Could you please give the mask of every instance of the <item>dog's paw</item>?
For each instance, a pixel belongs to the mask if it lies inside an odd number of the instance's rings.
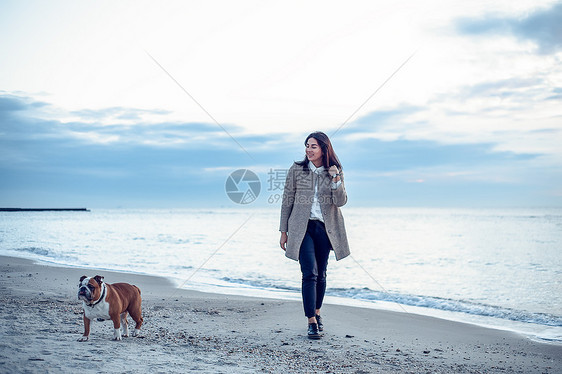
[[[139,337],[140,333],[140,330],[139,329],[135,329],[132,334],[133,337]]]
[[[84,342],[89,340],[89,336],[82,336],[79,340],[78,338],[78,342]]]
[[[119,329],[115,329],[114,334],[113,340],[117,341],[121,341],[122,340],[122,336],[120,331]]]

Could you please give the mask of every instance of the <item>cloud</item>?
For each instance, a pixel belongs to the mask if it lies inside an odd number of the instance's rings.
[[[237,169],[248,168],[259,175],[266,189],[269,170],[289,168],[293,161],[302,159],[304,152],[303,140],[306,134],[280,133],[252,134],[242,133],[236,125],[228,128],[251,155],[251,160],[225,132],[214,124],[198,123],[167,123],[105,124],[83,121],[64,122],[51,118],[42,118],[43,113],[36,108],[46,107],[27,97],[0,97],[0,118],[9,119],[0,121],[0,205],[26,206],[39,199],[34,205],[50,205],[55,204],[105,207],[124,206],[214,206],[231,204],[224,192],[224,183],[228,174]],[[332,140],[345,169],[349,191],[357,205],[379,204],[381,196],[389,203],[404,205],[420,205],[418,192],[423,190],[424,204],[453,205],[475,203],[476,191],[490,190],[489,199],[508,202],[516,196],[502,191],[528,189],[527,195],[549,199],[536,191],[547,174],[551,185],[561,179],[559,173],[553,171],[541,153],[515,153],[499,147],[497,141],[451,143],[412,137],[412,126],[420,128],[428,124],[416,118],[427,110],[413,105],[368,114],[343,128]],[[551,138],[560,134],[556,127],[532,130],[535,135]],[[126,108],[111,108],[110,113],[127,113]],[[266,190],[261,204],[268,204]],[[440,200],[440,194],[448,196],[447,200]],[[530,179],[537,182],[528,188]],[[395,137],[385,136],[393,130]],[[380,193],[372,195],[373,188]]]
[[[465,18],[461,19],[456,22],[456,28],[461,34],[474,35],[512,35],[523,40],[529,40],[537,44],[539,53],[544,54],[551,54],[562,50],[562,3],[556,3],[552,7],[539,9],[523,17],[506,17],[491,15],[479,19],[469,18]]]
[[[542,77],[524,78],[513,77],[513,78],[484,82],[469,86],[465,86],[459,90],[459,99],[463,99],[465,100],[474,97],[498,97],[504,99],[510,98],[529,99],[529,97],[544,89],[545,82]]]
[[[562,88],[558,87],[557,87],[552,90],[552,95],[547,97],[546,99],[549,100],[558,101],[562,101]]]
[[[374,129],[385,124],[407,121],[409,117],[426,109],[422,107],[409,105],[402,105],[391,109],[374,111],[366,115],[361,117],[355,121],[352,126],[349,126],[349,131],[358,130],[360,126],[368,126],[372,129]]]
[[[495,150],[496,145],[492,143],[488,144],[483,143],[471,144],[443,144],[435,141],[402,139],[389,141],[365,137],[356,140],[352,143],[343,145],[341,152],[347,162],[353,164],[364,164],[368,159],[369,169],[380,172],[409,170],[418,168],[439,167],[448,170],[459,168],[465,169],[469,168],[473,169],[482,166],[515,163],[536,158],[541,155],[535,154],[516,154],[512,152]]]
[[[94,110],[92,109],[84,109],[70,112],[71,115],[81,118],[89,118],[90,120],[104,123],[108,121],[123,120],[139,121],[143,119],[143,116],[150,115],[155,115],[162,116],[172,113],[168,110],[154,110],[138,109],[118,107],[111,108],[106,108]]]
[[[408,105],[399,105],[391,109],[373,111],[342,127],[335,135],[335,141],[338,137],[342,137],[347,141],[356,141],[365,138],[370,138],[388,141],[394,141],[405,138],[408,133],[415,127],[420,126],[419,114],[428,110],[425,108]]]
[[[22,99],[16,96],[6,95],[2,95],[4,96],[0,96],[0,114],[6,115],[11,113],[25,109],[27,106],[22,100]]]
[[[48,107],[48,104],[43,102],[37,101],[27,97],[23,97],[0,92],[0,123],[3,127],[10,126],[10,124],[22,115],[26,117],[30,113],[43,108]]]
[[[167,113],[163,111],[149,111],[130,108],[111,108],[96,110],[84,110],[65,113],[55,108],[58,116],[53,116],[50,112],[53,108],[45,103],[35,101],[28,97],[8,95],[0,95],[0,131],[3,135],[3,140],[13,142],[20,141],[31,142],[35,140],[48,139],[52,142],[56,142],[58,146],[78,146],[89,145],[168,147],[181,147],[187,145],[198,148],[209,146],[221,146],[227,148],[231,148],[236,145],[229,137],[227,133],[215,124],[188,122],[144,122],[138,119],[143,113]],[[240,129],[235,126],[222,125],[235,136]],[[126,123],[112,122],[110,118],[125,118],[130,121]],[[66,121],[56,118],[70,116],[75,118],[71,121]],[[41,108],[49,109],[41,112]]]
[[[126,108],[81,112],[85,117],[83,121],[63,122],[55,118],[47,118],[50,111],[39,113],[34,109],[38,106],[32,98],[0,95],[0,178],[3,182],[0,186],[0,204],[9,206],[50,205],[52,201],[61,201],[61,205],[69,205],[64,201],[82,201],[78,205],[109,207],[120,205],[129,206],[197,206],[230,204],[224,192],[224,182],[228,174],[253,162],[223,130],[215,124],[197,123],[171,123],[101,124],[91,119],[96,118],[105,119],[109,113],[127,114]],[[256,172],[269,170],[268,163],[273,167],[283,163],[284,154],[270,153],[276,157],[263,158],[268,146],[280,143],[277,137],[241,134],[236,126],[225,127],[264,164],[256,168]],[[40,197],[48,203],[31,203]]]

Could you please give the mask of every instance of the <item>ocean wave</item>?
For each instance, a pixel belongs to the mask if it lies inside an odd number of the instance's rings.
[[[31,254],[36,255],[48,257],[50,256],[51,252],[49,249],[38,247],[24,247],[20,248],[14,248],[13,250],[18,252],[22,252]]]
[[[457,312],[484,317],[491,317],[513,321],[556,327],[562,327],[562,316],[555,315],[544,313],[536,313],[463,300],[459,300],[428,296],[414,295],[395,293],[389,293],[372,290],[368,288],[331,288],[326,291],[326,295],[353,299],[357,300],[375,302],[379,301],[396,303],[401,305],[427,308],[450,312]],[[225,277],[221,280],[232,283],[259,288],[266,288],[287,291],[300,292],[299,288],[286,286],[272,281],[264,280],[258,280],[238,279]]]
[[[287,286],[283,284],[276,282],[268,280],[256,280],[236,278],[224,277],[220,279],[226,282],[247,286],[258,288],[262,288],[279,290],[296,292],[300,292],[299,288]]]
[[[370,301],[383,301],[392,302],[408,306],[422,307],[453,312],[457,312],[486,317],[491,317],[509,320],[517,322],[522,322],[557,327],[562,327],[562,316],[558,316],[546,313],[536,313],[491,305],[463,300],[459,300],[429,296],[412,295],[395,293],[387,293],[373,290],[366,288],[361,289],[352,288],[348,289],[331,289],[330,294],[337,296]]]
[[[38,247],[31,246],[29,247],[18,247],[10,249],[8,252],[8,255],[10,251],[20,253],[15,256],[20,256],[28,258],[41,260],[55,263],[65,265],[75,266],[80,264],[78,257],[72,255],[66,254],[61,254],[54,250],[50,248]]]

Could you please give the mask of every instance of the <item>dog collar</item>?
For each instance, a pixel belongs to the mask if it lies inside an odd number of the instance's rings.
[[[87,304],[88,306],[93,307],[98,304],[104,299],[106,292],[106,287],[104,283],[102,293],[100,297],[95,303],[91,304]]]

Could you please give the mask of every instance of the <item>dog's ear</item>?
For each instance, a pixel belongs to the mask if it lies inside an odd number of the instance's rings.
[[[83,280],[87,278],[88,277],[84,275],[84,276],[81,277],[79,281],[79,287],[83,281]]]
[[[99,275],[96,275],[94,278],[95,281],[101,286],[101,285],[103,282],[104,277]]]

